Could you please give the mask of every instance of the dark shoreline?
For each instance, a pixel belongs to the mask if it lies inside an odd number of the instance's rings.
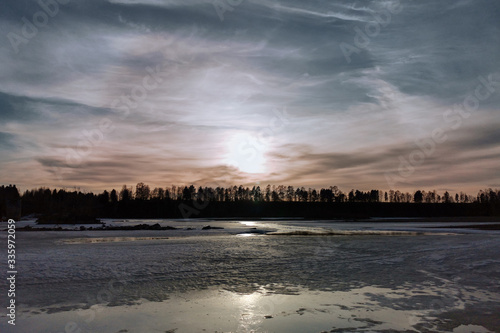
[[[402,225],[409,223],[450,223],[450,225],[434,226],[422,226],[422,228],[435,229],[464,229],[487,230],[500,230],[500,221],[500,217],[492,216],[476,216],[474,217],[462,217],[408,218],[377,218],[355,219],[314,219],[318,221],[337,223],[396,223]],[[170,226],[162,226],[158,223],[152,224],[141,224],[122,226],[107,226],[103,223],[95,226],[87,226],[79,224],[61,224],[53,223],[56,227],[45,227],[49,222],[32,226],[17,227],[15,231],[112,231],[155,230],[194,230],[190,228],[178,228]],[[198,220],[217,221],[249,221],[272,222],[273,220],[284,221],[288,220],[288,218],[245,218],[238,217],[234,218],[226,218],[200,219]],[[499,222],[494,224],[457,225],[456,223],[491,223],[493,222]],[[206,226],[202,230],[219,229],[221,228]],[[291,220],[309,220],[304,218],[289,218]],[[0,231],[7,231],[7,229],[3,229]]]
[[[458,229],[464,229],[485,230],[500,230],[500,224],[485,224],[483,225],[455,225],[435,227],[435,226],[426,227],[424,228],[435,229],[443,228]]]
[[[460,216],[456,217],[451,216],[447,217],[411,217],[407,218],[403,217],[397,218],[387,218],[383,217],[379,218],[360,219],[356,221],[363,222],[373,222],[375,223],[379,221],[382,222],[402,222],[400,223],[409,222],[448,222],[452,223],[479,222],[500,222],[500,216]]]

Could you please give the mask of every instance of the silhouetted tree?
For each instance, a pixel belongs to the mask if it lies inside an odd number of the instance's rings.
[[[117,203],[118,199],[117,193],[115,189],[113,189],[110,194],[110,201],[112,205],[115,205]]]
[[[271,200],[271,185],[268,184],[266,187],[265,194],[265,201],[268,202]]]
[[[150,196],[150,187],[142,182],[141,182],[136,185],[135,198],[138,200],[149,200]]]
[[[422,203],[423,199],[423,195],[422,191],[418,190],[417,190],[414,195],[413,201],[416,203]]]
[[[129,201],[133,199],[132,190],[126,187],[128,186],[124,185],[123,185],[122,189],[119,194],[120,201]]]
[[[353,202],[355,201],[355,197],[354,190],[351,190],[348,195],[348,198],[349,202]]]
[[[11,185],[7,186],[0,186],[0,221],[4,216],[4,218],[9,219],[9,218],[18,219],[21,217],[21,204],[20,195],[16,185]]]

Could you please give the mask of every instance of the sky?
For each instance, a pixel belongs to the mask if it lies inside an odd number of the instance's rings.
[[[33,1],[4,1],[0,6],[0,166],[0,184],[15,184],[24,190],[38,187],[63,188],[78,187],[92,192],[145,182],[153,187],[194,184],[198,186],[257,185],[277,184],[321,188],[335,185],[344,190],[356,189],[443,190],[476,193],[480,188],[500,188],[500,2],[483,0],[432,1],[220,0],[53,0]]]

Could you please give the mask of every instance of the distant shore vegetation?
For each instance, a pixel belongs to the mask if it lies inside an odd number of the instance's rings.
[[[135,187],[124,186],[118,191],[114,189],[100,193],[87,193],[77,190],[41,188],[28,190],[21,194],[15,185],[0,186],[0,216],[3,220],[32,214],[39,215],[39,223],[64,223],[93,222],[96,217],[105,218],[193,218],[216,217],[294,217],[331,219],[342,218],[396,217],[471,216],[500,216],[500,190],[487,189],[481,190],[474,196],[461,192],[455,193],[418,190],[412,193],[395,190],[385,191],[376,190],[362,191],[353,189],[345,193],[336,186],[318,189],[278,185],[256,186],[204,187],[186,186],[154,187],[139,182]]]

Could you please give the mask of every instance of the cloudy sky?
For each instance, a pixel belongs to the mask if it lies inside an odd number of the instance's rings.
[[[4,1],[0,6],[0,29],[3,40],[0,47],[0,184],[16,184],[23,189],[41,186],[102,190],[144,182],[154,186],[184,185],[273,184],[320,187],[337,185],[342,189],[430,189],[475,192],[484,187],[500,187],[500,2],[481,0],[432,1],[222,0],[113,0],[106,1],[48,0],[41,1]]]

